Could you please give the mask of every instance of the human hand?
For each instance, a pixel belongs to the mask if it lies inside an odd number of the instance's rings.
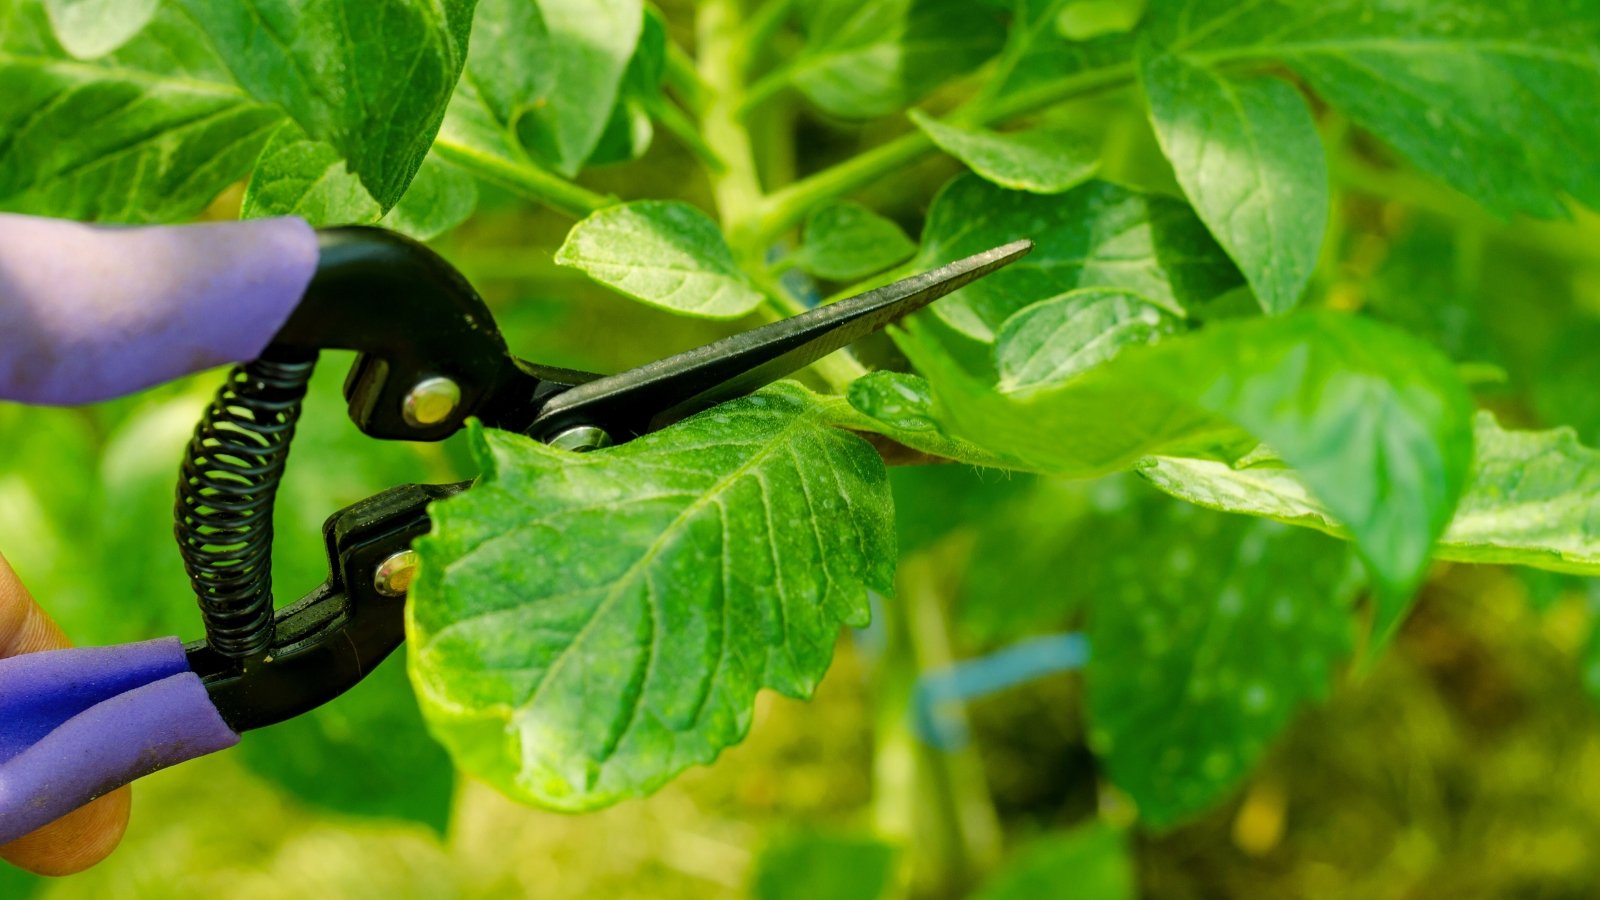
[[[0,858],[27,870],[44,875],[65,875],[83,871],[107,857],[121,840],[129,818],[131,796],[129,788],[122,788],[95,801],[20,839],[0,846]],[[0,555],[0,658],[68,647],[70,642],[35,602],[4,557]]]

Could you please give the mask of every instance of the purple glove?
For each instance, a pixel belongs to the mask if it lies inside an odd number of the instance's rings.
[[[110,227],[0,213],[0,399],[46,405],[80,405],[126,394],[202,369],[255,358],[289,317],[314,274],[319,256],[317,236],[308,224],[296,218],[176,226]]]
[[[15,840],[91,801],[146,774],[237,744],[239,737],[223,722],[197,675],[189,670],[182,645],[175,637],[138,644],[36,653],[0,660],[0,845]]]

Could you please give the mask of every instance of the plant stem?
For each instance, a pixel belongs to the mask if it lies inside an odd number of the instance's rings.
[[[763,51],[773,36],[787,20],[797,0],[765,0],[758,9],[750,15],[746,27],[746,46],[747,60],[753,62],[755,57]]]
[[[675,93],[692,115],[699,116],[703,111],[706,103],[707,89],[701,80],[694,61],[690,55],[674,42],[669,42],[664,73],[665,85]]]
[[[521,195],[574,218],[581,218],[617,202],[617,198],[591,191],[535,166],[511,161],[440,138],[432,148],[443,160],[480,178],[500,185]]]
[[[799,222],[813,209],[829,200],[851,193],[918,159],[934,150],[934,144],[918,129],[830,168],[814,174],[774,192],[766,198],[754,230],[762,241],[770,243]]]
[[[706,142],[723,162],[723,170],[712,173],[712,189],[721,219],[736,257],[749,269],[759,265],[763,245],[750,239],[748,224],[761,206],[763,196],[750,135],[739,115],[744,96],[743,74],[748,64],[749,53],[739,0],[702,0],[696,19],[697,42],[699,51],[698,72],[709,93],[701,115],[701,130]]]
[[[725,164],[716,151],[705,142],[695,122],[671,101],[665,98],[647,101],[647,107],[652,117],[698,159],[708,172],[719,173],[725,168]]]
[[[998,861],[1001,849],[1001,828],[977,754],[971,747],[949,753],[927,746],[912,733],[909,724],[917,679],[924,671],[949,665],[953,658],[945,611],[949,574],[940,562],[950,556],[965,557],[943,543],[939,547],[902,560],[897,578],[898,599],[885,601],[884,615],[888,641],[878,675],[874,811],[875,825],[887,836],[907,842],[918,886],[937,896],[959,896]]]
[[[700,79],[710,90],[700,123],[706,142],[723,162],[722,170],[710,172],[713,192],[728,241],[737,261],[766,296],[765,313],[772,321],[805,311],[805,307],[792,297],[776,280],[763,275],[767,242],[754,233],[752,226],[766,198],[761,187],[751,131],[740,113],[745,97],[744,73],[748,67],[751,45],[742,18],[740,0],[703,0],[696,21]],[[849,383],[867,372],[845,349],[814,363],[814,370],[836,390],[842,391]]]
[[[913,131],[860,155],[787,186],[766,198],[752,232],[760,241],[771,242],[823,202],[854,192],[936,150],[935,145],[920,131]],[[963,124],[983,125],[1015,118],[1042,108],[1130,83],[1135,76],[1132,62],[1090,70],[1034,87],[982,107],[965,105],[947,117],[947,121]]]
[[[740,109],[740,113],[747,116],[759,109],[762,105],[788,88],[791,82],[791,71],[786,68],[779,68],[758,79],[748,90]]]

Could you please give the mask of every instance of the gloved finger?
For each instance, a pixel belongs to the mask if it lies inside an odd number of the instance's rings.
[[[193,225],[114,228],[52,219],[0,213],[0,399],[46,405],[78,405],[125,394],[196,371],[257,357],[297,305],[315,270],[320,256],[316,234],[304,220],[289,218]]]
[[[0,846],[0,858],[27,870],[46,875],[67,875],[87,869],[107,857],[120,841],[127,826],[131,804],[131,792],[124,787],[17,840]],[[61,631],[35,602],[5,559],[0,555],[0,658],[67,647],[69,643]]]

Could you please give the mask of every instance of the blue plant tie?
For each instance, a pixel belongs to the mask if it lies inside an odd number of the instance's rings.
[[[960,715],[961,704],[1054,674],[1079,670],[1087,663],[1090,650],[1087,638],[1080,632],[1070,632],[1026,640],[985,656],[966,660],[921,674],[914,689],[912,705],[913,730],[920,740],[941,751],[954,752],[966,746],[969,736],[964,717]]]

